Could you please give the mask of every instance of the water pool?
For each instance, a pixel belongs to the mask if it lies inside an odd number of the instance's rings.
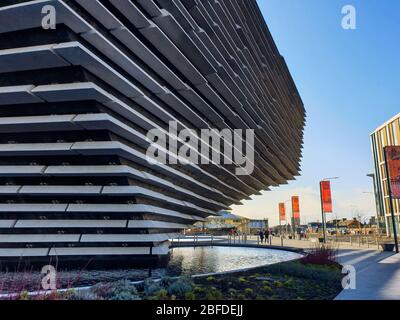
[[[165,276],[194,275],[201,274],[232,271],[245,268],[250,268],[287,261],[300,258],[300,254],[288,251],[258,248],[214,246],[214,247],[205,246],[203,247],[183,247],[171,249],[169,262],[166,267],[151,269],[151,276],[156,279]],[[133,268],[129,269],[59,271],[57,275],[57,288],[63,288],[93,285],[99,282],[103,282],[116,281],[122,279],[127,279],[133,281],[143,280],[149,277],[149,269],[143,268],[136,269]],[[0,272],[0,288],[2,288],[2,292],[14,292],[24,290],[36,290],[40,288],[41,276],[40,272],[36,271],[28,272]]]

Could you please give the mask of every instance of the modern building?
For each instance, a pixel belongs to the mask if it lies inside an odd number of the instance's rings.
[[[2,263],[23,261],[41,263],[55,258],[60,263],[84,263],[91,259],[99,262],[155,260],[168,255],[169,239],[197,221],[201,221],[270,187],[286,183],[299,174],[305,119],[305,109],[288,69],[273,40],[255,0],[32,0],[1,0],[0,5],[0,253]],[[146,152],[151,142],[146,136],[149,130],[156,129],[166,133],[171,121],[177,122],[179,129],[254,129],[254,171],[249,175],[236,175],[234,165],[212,164],[164,165],[147,162]],[[173,160],[177,155],[167,151],[167,156]],[[211,141],[201,141],[207,146],[212,147]]]
[[[256,233],[260,231],[269,229],[269,222],[267,218],[265,219],[252,219],[248,224],[248,232],[252,234]]]
[[[363,226],[361,222],[356,218],[351,219],[343,218],[341,219],[335,219],[331,221],[328,221],[327,224],[329,224],[338,232],[346,231],[350,232],[352,230],[361,231],[362,226]]]
[[[228,211],[220,211],[217,215],[208,217],[206,222],[200,222],[196,223],[196,232],[201,230],[205,232],[212,233],[220,233],[225,234],[231,230],[235,230],[244,233],[248,233],[248,226],[250,219],[242,216],[236,215]]]
[[[400,114],[398,114],[375,130],[371,135],[371,140],[373,157],[375,174],[374,177],[374,184],[377,207],[377,216],[379,225],[384,227],[387,235],[392,235],[393,231],[393,226],[391,218],[390,204],[389,199],[389,194],[387,190],[387,185],[385,164],[384,157],[384,147],[389,146],[396,146],[400,145]],[[396,223],[399,229],[400,200],[393,199],[393,204]]]

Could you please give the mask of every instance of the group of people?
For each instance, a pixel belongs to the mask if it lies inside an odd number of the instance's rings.
[[[263,243],[264,243],[264,240],[266,244],[268,242],[270,234],[271,234],[269,230],[268,229],[264,230],[260,230],[258,234],[259,238],[260,238],[260,242]]]

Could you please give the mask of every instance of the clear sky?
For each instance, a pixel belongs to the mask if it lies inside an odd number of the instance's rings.
[[[302,174],[297,180],[256,197],[240,206],[233,207],[235,213],[253,218],[269,218],[272,224],[278,224],[278,202],[290,200],[291,195],[300,195],[303,222],[320,220],[319,179],[337,176],[341,179],[332,181],[334,214],[329,217],[371,216],[376,214],[373,195],[362,192],[373,192],[372,179],[365,174],[373,172],[371,150],[369,135],[373,130],[400,111],[400,0],[257,0],[280,52],[284,56],[307,110],[307,119],[302,166]],[[341,12],[344,5],[352,5],[356,8],[357,26],[356,30],[343,30],[341,23],[343,16]]]

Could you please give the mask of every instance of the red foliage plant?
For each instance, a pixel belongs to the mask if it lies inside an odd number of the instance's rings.
[[[337,261],[337,249],[331,247],[331,246],[324,244],[320,244],[322,245],[317,245],[313,248],[306,252],[308,254],[299,261],[303,264],[309,264],[329,266],[339,266],[338,262]]]

